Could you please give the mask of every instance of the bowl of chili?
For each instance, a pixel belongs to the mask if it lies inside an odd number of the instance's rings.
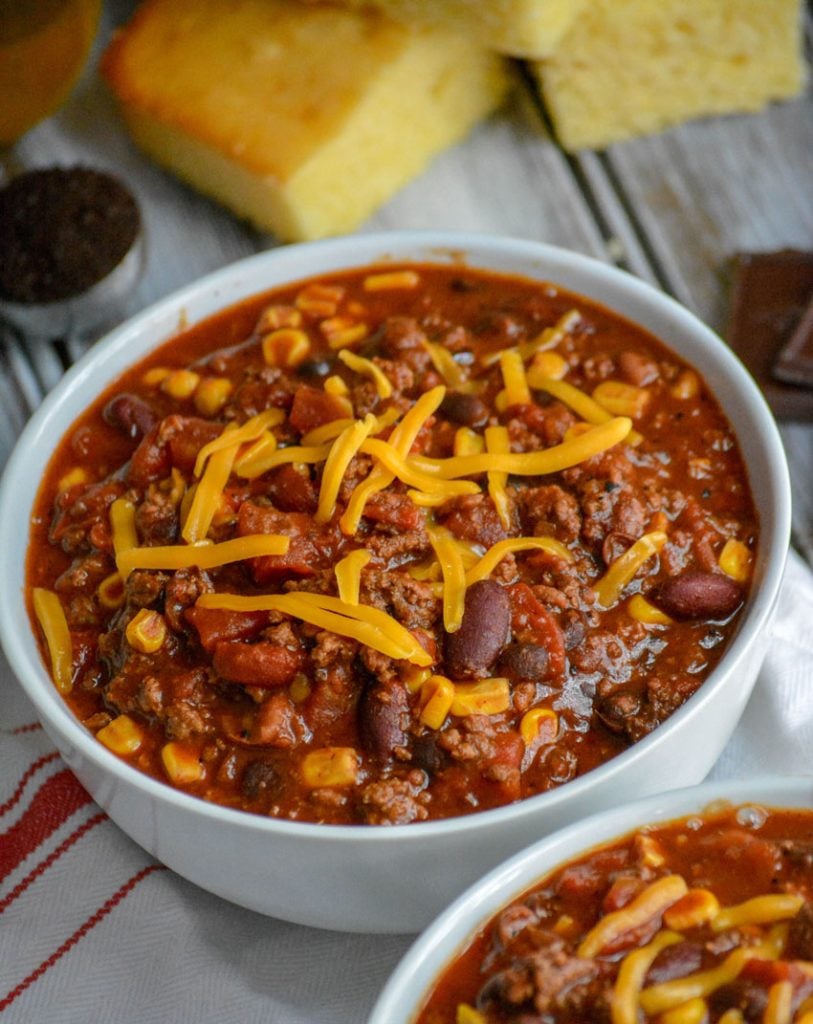
[[[805,1020],[813,1006],[813,845],[813,781],[809,778],[762,778],[679,789],[591,817],[536,843],[495,870],[452,904],[410,948],[379,998],[367,1024],[494,1024],[507,1021],[545,1020],[551,1024],[610,1021],[616,1024],[669,1020],[723,1022]]]
[[[750,377],[718,338],[677,303],[631,276],[585,257],[534,243],[470,235],[399,233],[337,240],[270,251],[217,272],[150,308],[109,335],[67,374],[28,424],[5,473],[0,501],[0,543],[8,554],[0,604],[0,628],[10,662],[47,729],[82,782],[126,832],[179,873],[237,903],[298,922],[348,930],[415,931],[483,871],[546,832],[622,799],[701,780],[716,759],[744,707],[765,649],[789,539],[789,484],[776,426]]]

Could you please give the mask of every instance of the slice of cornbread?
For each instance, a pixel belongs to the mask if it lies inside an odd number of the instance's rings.
[[[259,226],[286,240],[307,240],[351,230],[426,165],[436,153],[461,138],[475,122],[500,104],[508,83],[503,60],[451,30],[406,28],[376,13],[357,13],[329,6],[307,7],[289,0],[148,0],[105,52],[101,70],[122,104],[123,115],[135,139],[155,160]]]
[[[758,110],[770,101],[793,96],[803,88],[805,75],[802,53],[800,0],[590,0],[551,57],[534,65],[543,96],[560,140],[566,149],[597,148],[636,135],[649,133],[697,116]]]
[[[446,25],[459,31],[467,33],[491,49],[517,57],[540,58],[552,52],[587,0],[335,0],[347,6],[355,8],[374,7],[395,19],[406,23]],[[305,0],[311,4],[321,0]]]

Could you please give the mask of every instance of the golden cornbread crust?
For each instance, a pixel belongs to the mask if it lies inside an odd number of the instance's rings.
[[[616,141],[656,131],[698,116],[761,110],[769,101],[796,96],[804,86],[805,72],[802,54],[801,6],[796,0],[590,0],[550,58],[535,64],[535,72],[560,141],[566,149],[599,148]]]
[[[147,0],[106,51],[101,71],[118,98],[134,139],[158,162],[261,227],[286,240],[312,239],[354,229],[382,202],[423,169],[435,154],[457,140],[502,101],[508,82],[502,59],[454,31],[437,28],[410,29],[373,12],[357,13],[330,6],[311,7],[289,0]]]
[[[515,57],[540,58],[551,54],[587,0],[335,0],[344,6],[356,9],[377,9],[396,20],[409,24],[427,24],[444,25],[469,34],[486,47]],[[318,3],[322,0],[302,0],[307,3]]]

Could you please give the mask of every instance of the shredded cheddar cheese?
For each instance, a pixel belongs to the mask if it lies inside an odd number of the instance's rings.
[[[369,413],[363,421],[355,421],[348,427],[344,429],[331,447],[323,471],[317,510],[314,517],[315,522],[322,524],[327,523],[334,513],[336,502],[344,475],[352,459],[356,455],[375,424],[375,417]]]
[[[448,497],[464,494],[477,493],[480,489],[474,482],[464,481],[448,481],[423,472],[415,467],[411,460],[403,457],[390,442],[372,438],[364,442],[360,449],[365,453],[372,455],[385,469],[410,487],[429,492],[442,494]]]
[[[423,394],[393,429],[387,443],[403,458],[408,454],[421,428],[437,409],[445,396],[446,390],[442,385]],[[345,535],[353,535],[358,528],[367,501],[371,495],[384,489],[394,481],[396,475],[380,465],[375,466],[367,478],[355,487],[345,511],[340,520],[340,528]]]
[[[507,483],[508,473],[503,471],[492,470],[487,473],[488,485],[488,491],[496,509],[503,527],[508,531],[511,526],[511,513],[510,500],[505,488]],[[510,454],[510,445],[507,428],[503,426],[486,427],[485,434],[486,453],[497,454]]]
[[[680,875],[673,874],[665,876],[650,884],[628,904],[619,910],[608,913],[587,933],[578,948],[578,956],[585,958],[594,957],[622,935],[660,915],[687,892],[688,888],[685,881]]]
[[[612,1024],[638,1024],[639,1016],[639,995],[648,971],[661,951],[668,946],[683,941],[683,936],[672,931],[662,931],[647,945],[629,954],[622,960],[613,990],[610,1004]]]
[[[371,552],[364,548],[360,548],[351,552],[337,563],[335,567],[335,573],[340,599],[348,605],[359,605],[359,597],[361,570],[368,564],[372,557]]]
[[[138,542],[135,523],[135,505],[129,500],[118,498],[111,504],[109,512],[114,552],[117,557],[126,550],[137,546]]]
[[[431,527],[428,531],[430,542],[440,564],[443,580],[443,617],[445,630],[449,633],[456,633],[462,623],[466,588],[465,570],[460,549],[448,530]]]
[[[628,437],[632,424],[628,417],[616,417],[602,424],[594,426],[583,434],[544,450],[524,453],[490,453],[456,456],[446,459],[434,459],[421,456],[410,456],[410,462],[423,472],[437,475],[441,479],[456,479],[493,470],[521,476],[538,476],[551,474],[578,464],[595,455],[603,453]]]
[[[604,608],[612,607],[619,599],[624,589],[647,560],[660,552],[667,541],[667,534],[661,531],[653,531],[640,537],[627,551],[612,563],[607,571],[597,582],[594,587],[598,602]]]
[[[384,612],[366,605],[350,606],[338,598],[301,592],[292,592],[285,594],[263,595],[252,597],[222,593],[203,594],[198,600],[198,606],[208,608],[222,608],[234,611],[276,610],[359,642],[395,659],[408,661],[419,666],[431,665],[432,658],[407,629]]]
[[[119,572],[126,577],[133,569],[168,570],[196,567],[202,569],[209,569],[250,558],[284,555],[289,549],[290,537],[272,534],[255,534],[217,543],[204,543],[193,545],[174,545],[130,548],[118,555],[116,560]]]
[[[52,676],[59,693],[66,694],[72,690],[72,641],[65,614],[57,594],[47,589],[36,587],[31,591],[34,611],[45,638],[50,657]]]
[[[466,383],[466,375],[461,366],[455,361],[451,352],[440,344],[433,343],[423,338],[422,343],[429,355],[435,369],[449,387],[455,389],[459,389]]]
[[[289,463],[315,464],[326,460],[331,450],[331,443],[322,445],[310,446],[291,446],[270,451],[267,455],[257,457],[247,464],[241,464],[238,471],[239,476],[246,479],[254,479],[274,468]]]
[[[283,422],[285,415],[282,409],[273,408],[252,417],[239,427],[229,423],[219,436],[202,447],[198,453],[194,469],[194,475],[199,478],[203,472],[206,461],[215,453],[222,450],[254,441],[261,437],[266,430]]]
[[[208,458],[203,475],[199,481],[181,532],[184,540],[191,544],[204,540],[208,533],[220,503],[223,492],[230,476],[240,442],[234,441],[221,447]],[[238,429],[227,427],[222,436],[236,434]]]
[[[353,353],[346,349],[342,349],[338,354],[339,359],[350,369],[372,380],[375,385],[378,396],[382,399],[389,398],[392,394],[392,384],[380,368],[371,360]]]
[[[304,435],[301,440],[304,446],[320,445],[336,438],[346,428],[354,422],[353,417],[344,417],[325,424],[310,431]],[[376,435],[397,421],[400,416],[400,411],[396,406],[391,406],[375,418],[375,423],[371,431],[371,435]]]
[[[532,400],[525,371],[524,361],[518,349],[506,349],[500,355],[500,366],[506,394],[506,401],[508,406],[530,404]]]
[[[792,894],[772,894],[753,898],[735,906],[722,909],[711,923],[712,931],[719,932],[750,924],[760,924],[792,918],[799,910],[804,902],[803,897]]]
[[[468,586],[489,576],[507,554],[527,550],[543,550],[566,562],[572,562],[572,555],[565,546],[553,538],[545,537],[518,537],[505,539],[495,543],[466,574],[466,582]]]

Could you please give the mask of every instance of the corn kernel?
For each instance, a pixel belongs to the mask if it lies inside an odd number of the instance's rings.
[[[341,286],[318,283],[312,283],[304,288],[297,296],[295,304],[298,309],[321,317],[329,317],[334,315],[345,293],[345,289]]]
[[[161,757],[164,768],[170,780],[177,785],[184,785],[198,781],[203,775],[203,770],[198,751],[174,741],[164,745],[161,751]]]
[[[478,1011],[468,1004],[460,1003],[456,1009],[456,1017],[455,1024],[487,1024],[485,1017]]]
[[[658,1018],[659,1024],[704,1024],[708,1019],[708,1008],[706,1002],[701,998],[695,997],[682,1004],[664,1012]]]
[[[150,387],[157,386],[163,382],[173,371],[165,367],[153,367],[145,372],[142,377],[142,381],[145,385]]]
[[[302,762],[302,774],[305,784],[313,789],[327,786],[347,786],[355,784],[358,772],[358,759],[356,750],[351,747],[327,747],[308,752]]]
[[[462,683],[454,685],[454,696],[450,709],[450,713],[455,716],[463,716],[476,714],[491,715],[498,714],[509,709],[511,701],[508,679],[495,677],[480,680],[474,683]]]
[[[195,408],[202,416],[213,417],[220,411],[227,401],[234,387],[228,378],[220,377],[213,377],[202,380],[195,391],[194,400]]]
[[[559,721],[557,713],[549,708],[540,707],[531,709],[524,714],[520,722],[520,734],[526,746],[529,747],[540,740],[544,743],[551,743],[556,740],[559,729]]]
[[[501,389],[496,395],[494,401],[494,407],[498,413],[504,413],[509,406],[508,393],[506,389]]]
[[[165,393],[178,400],[182,400],[191,397],[197,388],[201,377],[194,371],[186,369],[180,369],[172,372],[161,381],[161,388]]]
[[[644,412],[650,399],[650,392],[645,389],[636,387],[619,381],[607,380],[599,384],[592,392],[593,399],[597,402],[607,411],[616,416],[628,416],[634,419]]]
[[[432,675],[422,686],[420,692],[420,702],[422,706],[419,718],[422,723],[433,729],[440,729],[448,714],[453,702],[455,689],[454,685],[448,678],[438,675]]]
[[[430,668],[416,666],[406,663],[406,667],[402,669],[402,678],[407,688],[410,693],[417,693],[422,687],[425,682],[431,677],[432,673]]]
[[[130,646],[141,653],[150,654],[160,649],[166,639],[167,629],[162,614],[142,607],[128,624],[125,631],[126,639]]]
[[[415,271],[407,270],[383,272],[366,276],[363,283],[364,291],[375,291],[392,289],[401,290],[412,290],[420,283],[420,277]]]
[[[485,441],[484,437],[468,427],[461,427],[455,432],[453,452],[455,456],[463,455],[478,454],[482,453],[485,449]]]
[[[323,387],[325,392],[338,400],[338,402],[345,410],[347,416],[353,417],[354,413],[352,403],[349,397],[349,389],[345,381],[339,375],[332,375],[325,380]]]
[[[364,339],[368,333],[368,328],[366,324],[343,316],[336,316],[322,321],[319,326],[327,339],[330,347],[335,350],[350,346]]]
[[[673,621],[668,615],[652,604],[639,594],[635,594],[629,601],[627,605],[627,610],[630,616],[637,621],[645,624],[664,625],[670,625]]]
[[[662,866],[665,862],[665,856],[661,846],[653,837],[643,834],[639,834],[635,839],[635,845],[638,856],[643,865],[647,867],[657,867]]]
[[[180,471],[176,467],[172,467],[170,478],[167,478],[165,491],[172,505],[176,507],[180,504],[184,496],[186,489],[186,482]]]
[[[307,334],[301,330],[294,328],[279,328],[264,336],[262,340],[263,357],[266,364],[273,367],[295,367],[304,361],[311,349],[311,343]]]
[[[294,307],[289,305],[273,305],[263,310],[256,328],[256,332],[262,335],[279,328],[298,327],[302,324],[302,313]]]
[[[82,467],[76,467],[61,476],[58,482],[57,487],[58,492],[62,493],[75,486],[87,483],[90,479],[88,471]]]
[[[664,913],[664,921],[669,929],[679,931],[700,926],[712,920],[717,914],[720,908],[717,898],[711,891],[704,889],[691,889]]]
[[[556,934],[566,937],[571,936],[574,932],[576,924],[575,920],[568,914],[561,914],[557,920],[552,929]]]
[[[729,576],[739,582],[745,582],[749,579],[753,557],[751,552],[745,544],[731,537],[725,544],[719,557],[719,567]]]
[[[123,756],[137,752],[141,747],[143,740],[143,733],[135,721],[126,714],[122,714],[101,729],[96,734],[96,738],[113,752]]]
[[[302,703],[310,696],[311,690],[311,686],[310,681],[304,673],[297,673],[289,686],[289,696],[294,703]]]
[[[111,610],[121,607],[124,603],[125,597],[124,584],[121,576],[117,571],[108,576],[98,585],[96,593],[100,603],[103,607]]]
[[[685,370],[680,374],[675,382],[670,389],[672,396],[680,400],[684,400],[693,398],[699,393],[699,379],[696,373],[691,370]]]
[[[537,352],[534,358],[532,364],[527,373],[527,378],[530,385],[535,386],[533,381],[534,377],[539,377],[557,380],[564,379],[569,369],[569,364],[561,354],[551,351]]]

